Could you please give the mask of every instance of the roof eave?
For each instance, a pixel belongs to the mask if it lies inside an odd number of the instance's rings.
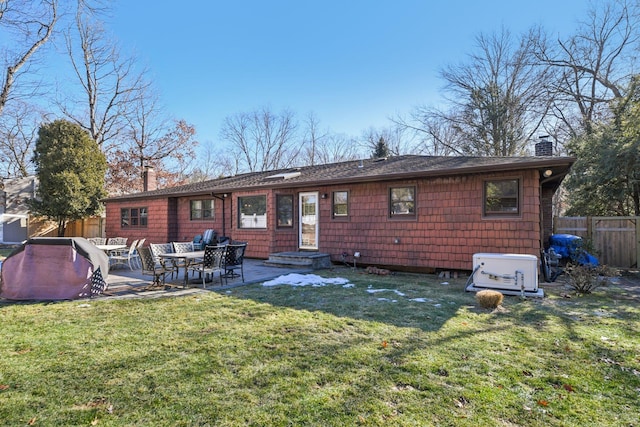
[[[171,192],[166,190],[158,190],[108,198],[104,201],[120,201],[157,198],[188,197],[232,193],[249,189],[301,188],[350,183],[359,183],[417,178],[445,177],[455,175],[465,175],[492,172],[504,172],[536,169],[541,170],[547,168],[559,169],[561,174],[565,175],[577,159],[573,157],[544,157],[537,160],[530,160],[525,163],[516,162],[501,164],[476,165],[442,169],[437,169],[420,171],[400,172],[381,175],[370,175],[333,178],[310,181],[299,181],[295,179],[284,179],[280,181],[266,183],[262,185],[256,185],[251,187],[243,186],[214,187],[201,190],[185,192],[181,191]]]
[[[561,157],[557,158],[528,162],[525,164],[507,164],[498,166],[494,165],[489,165],[462,167],[421,171],[403,172],[381,175],[374,175],[344,178],[334,178],[321,180],[317,180],[313,182],[301,182],[297,183],[287,182],[266,186],[263,188],[279,188],[308,187],[322,185],[331,185],[349,183],[358,183],[382,181],[389,181],[412,178],[427,178],[457,175],[466,175],[491,172],[504,172],[534,169],[539,170],[549,168],[566,168],[565,176],[576,159],[572,157]],[[231,192],[242,190],[245,188],[230,189],[223,190]]]

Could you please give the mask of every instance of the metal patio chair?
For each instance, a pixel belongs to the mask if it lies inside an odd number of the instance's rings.
[[[141,247],[137,249],[140,257],[142,274],[147,275],[151,275],[153,278],[153,285],[156,286],[165,285],[165,278],[168,273],[173,273],[173,269],[168,269],[162,264],[156,263],[152,252],[149,247]]]
[[[194,244],[191,240],[190,242],[172,242],[173,248],[173,252],[175,253],[194,252]],[[186,269],[188,265],[188,261],[183,259],[184,260],[175,260],[174,265],[176,268],[178,275],[181,268],[184,269],[184,274],[187,275],[187,271]]]
[[[174,253],[174,251],[172,243],[168,243],[158,244],[150,243],[149,247],[152,253],[156,264],[162,265],[166,269],[171,271],[171,277],[173,280],[173,275],[174,273],[178,274],[178,269],[173,262],[168,263],[162,258],[162,254],[170,253]]]
[[[121,251],[116,251],[109,256],[111,266],[122,265],[128,265],[131,271],[134,269],[132,263],[138,268],[138,263],[140,259],[138,252],[137,253],[138,240],[134,240],[131,244],[130,247],[125,250]]]
[[[225,254],[224,265],[226,279],[238,277],[242,277],[243,284],[245,280],[244,277],[243,264],[245,252],[247,246],[247,242],[235,242],[227,245],[227,250]],[[240,270],[240,274],[235,273],[236,270]]]
[[[210,245],[205,247],[203,261],[200,263],[193,264],[188,267],[188,271],[191,271],[199,273],[203,281],[203,288],[206,288],[206,276],[211,275],[213,281],[213,274],[218,273],[220,277],[220,284],[223,285],[224,269],[224,261],[226,250],[226,246],[212,246]]]
[[[126,245],[127,243],[128,238],[124,237],[113,237],[107,239],[107,244],[110,245]]]

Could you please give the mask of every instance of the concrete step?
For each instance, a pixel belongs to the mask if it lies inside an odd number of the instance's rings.
[[[305,267],[313,269],[318,269],[329,268],[331,265],[330,255],[316,252],[284,252],[278,253],[270,254],[269,259],[264,262],[265,265],[283,267]]]

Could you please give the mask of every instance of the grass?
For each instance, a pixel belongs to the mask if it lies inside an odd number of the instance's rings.
[[[491,311],[478,308],[473,294],[465,293],[462,278],[444,284],[434,276],[403,274],[380,277],[339,269],[318,274],[348,278],[355,286],[302,287],[252,285],[186,297],[138,300],[98,300],[52,303],[0,304],[0,320],[3,338],[0,342],[0,425],[200,426],[340,426],[344,425],[451,426],[502,425],[506,426],[637,425],[640,414],[637,404],[640,394],[640,313],[638,302],[611,285],[586,296],[566,298],[561,288],[551,288],[543,301],[506,296],[502,309]]]
[[[0,246],[0,261],[4,260],[13,250],[12,248],[1,248]]]

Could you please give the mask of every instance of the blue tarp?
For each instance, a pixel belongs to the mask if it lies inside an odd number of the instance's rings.
[[[596,266],[600,265],[597,258],[582,249],[582,239],[581,237],[569,234],[555,234],[550,236],[550,244],[554,251],[564,259],[569,259],[577,262],[581,265]]]

